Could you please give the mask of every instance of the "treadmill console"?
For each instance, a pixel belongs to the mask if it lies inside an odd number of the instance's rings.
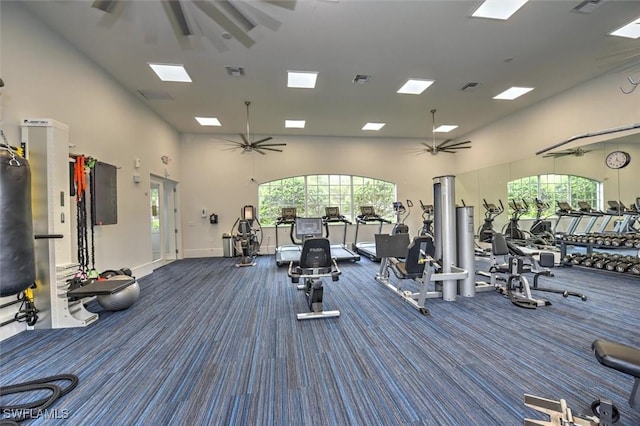
[[[281,217],[277,219],[279,223],[293,223],[297,217],[297,212],[295,207],[284,207],[286,208],[282,208],[281,215]]]
[[[375,211],[373,206],[361,206],[360,208],[362,217],[374,217],[378,216],[375,212]]]
[[[297,217],[295,220],[296,238],[301,240],[309,238],[313,238],[322,237],[323,229],[323,225],[322,218],[303,218]]]
[[[608,201],[609,211],[610,212],[618,214],[624,213],[627,209],[625,205],[621,202],[617,201]]]
[[[340,218],[341,216],[340,212],[339,207],[325,207],[325,218],[329,219],[336,218]]]
[[[574,209],[566,202],[562,202],[558,201],[557,203],[558,207],[558,213],[568,213],[573,211]]]
[[[586,212],[588,213],[592,211],[591,206],[588,202],[584,201],[579,201],[578,204],[579,210],[582,212]]]

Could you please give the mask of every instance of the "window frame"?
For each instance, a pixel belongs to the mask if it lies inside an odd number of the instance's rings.
[[[374,205],[378,214],[387,219],[393,219],[392,203],[397,199],[397,184],[386,180],[364,176],[337,174],[312,174],[308,175],[291,176],[264,182],[258,185],[258,217],[262,225],[268,227],[273,226],[281,208],[286,207],[296,207],[298,216],[306,217],[323,217],[325,207],[340,207],[340,213],[353,222],[358,214],[360,205]],[[303,188],[295,188],[291,194],[293,198],[273,199],[266,201],[272,205],[264,206],[265,198],[278,198],[274,193],[285,192],[284,186],[291,181],[295,187],[295,181],[301,179]],[[361,201],[366,189],[370,189],[373,194],[380,195],[380,197],[372,198],[369,204]],[[265,216],[265,212],[275,215],[275,217]],[[304,200],[297,200],[299,196],[304,196]],[[279,188],[272,192],[271,188]],[[386,196],[390,200],[383,200]]]

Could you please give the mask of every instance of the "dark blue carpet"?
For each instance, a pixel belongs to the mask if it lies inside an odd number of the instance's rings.
[[[525,416],[538,416],[523,406],[524,392],[550,398],[565,398],[575,412],[588,412],[590,402],[598,396],[611,397],[622,413],[621,425],[640,425],[640,413],[632,411],[626,402],[634,380],[630,377],[600,365],[590,351],[591,341],[601,337],[640,347],[639,324],[640,279],[607,276],[568,269],[557,269],[555,278],[541,280],[541,284],[585,292],[590,299],[586,302],[553,294],[544,294],[554,305],[533,310],[519,309],[495,291],[456,301],[429,300],[430,317],[425,317],[374,280],[378,265],[366,261],[341,265],[344,271],[339,283],[325,282],[325,309],[339,309],[342,315],[338,318],[297,322],[294,314],[305,311],[305,298],[286,277],[286,268],[276,268],[273,257],[262,257],[255,268],[234,268],[235,259],[206,258],[177,261],[140,280],[142,291],[139,303],[124,312],[100,312],[100,321],[84,329],[27,331],[0,343],[0,383],[4,385],[65,372],[79,375],[80,385],[53,407],[68,413],[68,419],[37,419],[30,424],[127,425],[348,425],[520,425]]]

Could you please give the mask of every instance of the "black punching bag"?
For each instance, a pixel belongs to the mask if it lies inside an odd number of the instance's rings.
[[[31,180],[29,164],[27,160],[12,153],[0,147],[0,297],[15,295],[28,288],[34,283],[35,279],[34,241],[31,202]]]

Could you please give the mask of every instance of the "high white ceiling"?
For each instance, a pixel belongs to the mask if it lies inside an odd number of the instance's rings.
[[[257,25],[246,33],[255,43],[247,48],[228,31],[203,13],[195,1],[180,1],[193,35],[178,37],[165,9],[166,1],[120,1],[110,14],[92,7],[92,1],[27,1],[26,6],[180,132],[230,134],[246,132],[244,100],[251,101],[251,133],[258,135],[308,135],[431,139],[431,109],[437,109],[436,124],[456,124],[460,126],[445,138],[459,138],[472,131],[606,72],[618,72],[622,86],[640,59],[640,41],[606,35],[640,15],[640,1],[605,1],[591,15],[571,12],[580,0],[530,1],[507,22],[469,17],[481,1],[369,1],[363,0],[229,1]],[[162,83],[147,65],[148,61],[184,65],[194,81],[190,83]],[[318,71],[318,81],[316,89],[287,89],[286,70]],[[436,80],[422,95],[399,95],[395,91],[410,77]],[[512,85],[536,87],[534,91],[514,101],[498,101],[491,98]],[[146,100],[137,90],[167,92],[174,100]],[[216,116],[223,127],[200,127],[194,116]],[[306,129],[284,129],[284,119],[306,119]],[[379,133],[360,130],[366,121],[387,123]],[[244,67],[246,76],[238,78],[227,75],[225,66]],[[356,74],[370,74],[371,80],[363,85],[351,82]],[[476,89],[465,93],[461,89],[467,82],[478,82]],[[219,10],[225,10],[226,2],[215,2]]]

